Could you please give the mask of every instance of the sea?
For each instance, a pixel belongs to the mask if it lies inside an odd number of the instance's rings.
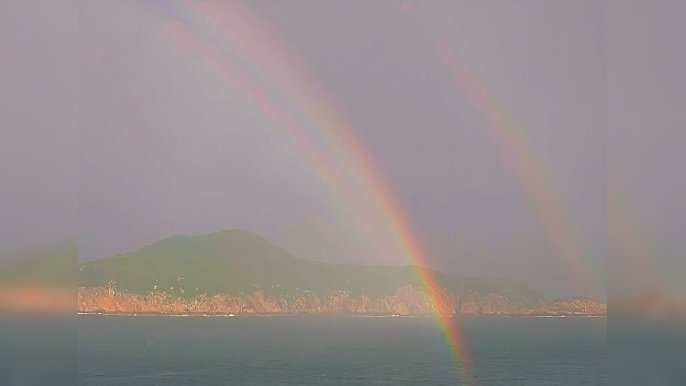
[[[607,325],[605,317],[538,317],[462,316],[451,319],[458,324],[467,359],[454,356],[446,344],[446,340],[434,317],[297,316],[212,316],[80,315],[77,320],[78,350],[77,384],[85,386],[116,386],[247,385],[251,386],[360,385],[469,385],[463,371],[466,364],[473,375],[473,385],[494,386],[530,386],[607,385]]]

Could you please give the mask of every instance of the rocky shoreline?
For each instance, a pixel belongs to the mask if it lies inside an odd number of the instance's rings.
[[[239,296],[223,294],[205,295],[183,298],[160,292],[150,292],[143,294],[120,291],[113,287],[78,288],[77,308],[79,313],[108,314],[191,315],[221,315],[334,314],[390,316],[429,315],[433,313],[432,304],[424,293],[420,289],[407,285],[396,290],[393,294],[381,297],[362,295],[354,296],[345,291],[335,291],[320,295],[305,291],[295,296],[276,297],[265,295],[264,290],[258,289],[252,294]],[[550,301],[532,306],[523,305],[498,294],[474,295],[463,295],[452,292],[447,292],[440,295],[441,310],[452,315],[570,316],[575,315],[603,316],[607,314],[607,306],[587,298],[574,298]]]

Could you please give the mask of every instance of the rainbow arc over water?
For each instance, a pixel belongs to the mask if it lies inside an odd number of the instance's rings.
[[[279,34],[274,26],[251,10],[247,4],[239,2],[222,3],[221,2],[186,2],[186,20],[174,19],[167,24],[168,32],[180,46],[196,55],[208,66],[217,72],[223,80],[252,100],[273,123],[285,130],[307,157],[315,172],[334,190],[340,195],[351,211],[358,216],[363,224],[372,221],[372,217],[381,216],[386,228],[368,227],[383,240],[389,233],[402,252],[417,266],[417,273],[439,325],[445,336],[447,345],[455,358],[464,382],[473,386],[475,382],[465,346],[456,319],[451,318],[452,311],[443,299],[441,284],[437,280],[433,271],[427,268],[431,261],[402,205],[372,156],[348,119],[343,108],[326,88],[307,63]],[[224,51],[196,32],[193,27],[198,23],[221,33],[233,51],[252,61],[254,66],[285,91],[300,111],[291,111],[270,97],[263,87],[229,58]],[[318,129],[323,141],[310,134],[310,129],[297,118],[304,114],[310,125]]]
[[[381,244],[391,244],[416,266],[418,276],[465,383],[473,386],[476,382],[457,318],[452,318],[440,284],[430,267],[431,260],[404,206],[349,118],[345,109],[321,80],[306,59],[285,39],[276,26],[253,10],[246,2],[186,1],[173,6],[159,2],[150,3],[170,19],[165,23],[169,35],[184,49],[217,73],[224,82],[251,100],[274,125],[284,130],[306,157],[314,172],[340,197],[346,206]],[[438,58],[449,71],[456,89],[466,94],[473,105],[485,118],[488,133],[501,147],[504,160],[519,179],[554,245],[572,263],[572,272],[580,282],[588,282],[588,274],[584,271],[583,257],[561,200],[525,142],[518,134],[510,116],[494,99],[482,79],[461,61],[449,42],[441,42],[437,48]],[[286,95],[286,99],[275,96],[274,89]],[[412,12],[413,7],[403,5],[403,12]]]

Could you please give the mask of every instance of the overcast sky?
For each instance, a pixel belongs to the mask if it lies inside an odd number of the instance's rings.
[[[606,149],[605,112],[605,10],[601,2],[432,2],[418,10],[392,1],[348,2],[263,1],[251,3],[251,10],[271,23],[279,33],[311,66],[315,73],[347,113],[359,137],[373,155],[427,247],[435,266],[455,274],[517,276],[555,294],[567,295],[585,292],[570,274],[570,261],[554,247],[520,180],[504,162],[499,145],[487,134],[485,117],[451,81],[451,74],[439,59],[436,43],[446,39],[486,83],[490,93],[517,125],[533,155],[551,177],[551,183],[569,214],[588,268],[604,276]],[[245,228],[259,233],[298,256],[320,260],[377,264],[405,264],[400,257],[378,250],[351,216],[332,202],[333,188],[322,182],[285,131],[267,117],[254,101],[222,80],[215,70],[173,40],[164,24],[186,10],[167,10],[137,1],[81,3],[80,28],[81,72],[80,123],[80,259],[86,260],[126,251],[176,233],[200,233],[229,228]]]
[[[21,1],[8,1],[0,5],[0,46],[3,50],[0,66],[0,117],[0,239],[0,256],[5,257],[25,253],[36,248],[50,247],[68,242],[73,243],[77,234],[78,154],[76,132],[78,121],[78,67],[75,62],[78,55],[78,7],[75,2],[62,4],[45,2],[42,7],[36,3]]]
[[[414,3],[261,1],[249,5],[301,57],[348,115],[358,137],[370,150],[425,244],[435,266],[455,274],[521,277],[556,296],[585,292],[569,273],[570,263],[553,244],[521,181],[504,163],[500,148],[486,132],[485,118],[463,91],[450,86],[450,74],[435,51],[437,41],[446,40],[467,66],[477,71],[501,109],[510,116],[568,212],[579,246],[602,287],[607,243],[606,216],[610,226],[611,278],[630,286],[647,278],[682,286],[685,206],[677,204],[686,193],[683,175],[684,116],[678,103],[684,99],[683,2],[609,1],[608,8],[596,1],[442,2]],[[0,252],[4,257],[32,248],[78,239],[82,261],[123,252],[176,233],[198,233],[230,228],[253,229],[299,256],[330,261],[393,264],[406,264],[406,260],[378,247],[330,185],[322,181],[292,137],[270,119],[256,101],[223,80],[214,70],[170,35],[169,23],[189,16],[166,2],[81,2],[79,16],[76,3],[45,3],[41,8],[19,0],[3,4],[0,40],[5,51],[2,63],[1,212]],[[606,197],[620,209],[620,222],[606,215]],[[230,59],[238,63],[250,60],[234,52]],[[249,75],[265,78],[256,68]]]
[[[608,170],[610,199],[617,203],[623,218],[614,222],[619,234],[610,238],[610,269],[611,287],[618,293],[639,291],[647,286],[651,289],[660,287],[686,296],[686,255],[686,239],[683,234],[686,227],[686,206],[682,203],[686,194],[686,180],[684,176],[686,133],[686,117],[683,113],[683,102],[686,98],[686,46],[682,43],[686,32],[683,17],[686,13],[686,2],[675,0],[662,0],[654,2],[611,0],[608,7],[608,105]],[[609,223],[613,230],[613,220],[610,216]]]

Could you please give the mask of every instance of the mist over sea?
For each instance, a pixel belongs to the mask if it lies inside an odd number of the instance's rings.
[[[78,319],[78,385],[100,386],[137,385],[255,385],[456,385],[465,384],[437,326],[431,317],[295,316],[271,316],[201,317],[80,315]],[[453,319],[460,327],[478,384],[484,386],[524,386],[607,385],[606,318],[573,317],[559,318],[478,316]]]

